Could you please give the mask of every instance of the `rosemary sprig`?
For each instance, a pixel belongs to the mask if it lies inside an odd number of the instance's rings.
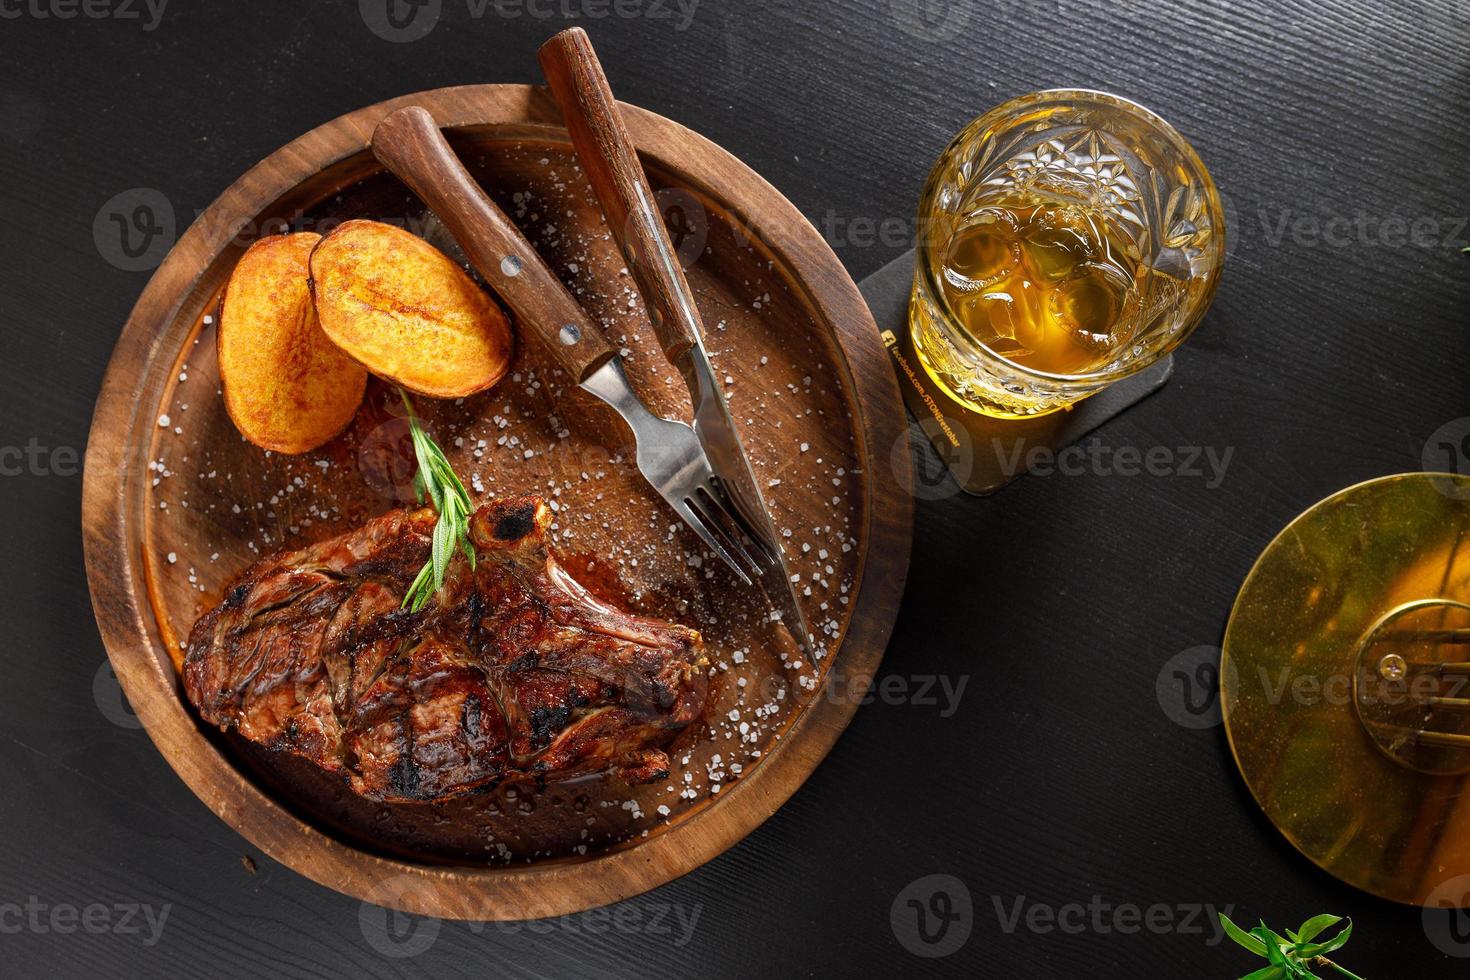
[[[1342,921],[1341,917],[1329,914],[1318,915],[1304,922],[1296,932],[1287,929],[1285,938],[1278,935],[1262,923],[1247,933],[1232,922],[1224,913],[1218,915],[1226,934],[1236,943],[1251,952],[1268,960],[1269,965],[1246,975],[1240,980],[1321,980],[1310,968],[1330,968],[1350,980],[1364,979],[1327,958],[1326,954],[1341,948],[1353,933],[1351,920],[1334,938],[1321,942],[1313,942],[1322,932]]]
[[[468,494],[442,450],[424,431],[405,392],[399,389],[406,411],[418,466],[413,481],[416,497],[421,504],[428,498],[439,515],[432,537],[431,557],[419,572],[406,594],[402,605],[412,612],[420,611],[442,586],[449,565],[457,548],[462,551],[473,569],[477,559],[469,536],[469,518],[473,510]]]

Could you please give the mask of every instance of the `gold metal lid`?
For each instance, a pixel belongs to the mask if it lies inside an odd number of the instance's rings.
[[[1231,748],[1246,783],[1271,822],[1306,856],[1339,879],[1378,896],[1405,903],[1446,907],[1470,907],[1470,793],[1465,793],[1470,766],[1470,476],[1414,473],[1376,479],[1335,493],[1296,518],[1266,548],[1245,580],[1226,627],[1220,676],[1222,709]]]

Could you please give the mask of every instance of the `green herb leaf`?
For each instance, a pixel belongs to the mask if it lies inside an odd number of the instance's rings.
[[[1284,968],[1276,966],[1268,966],[1252,972],[1241,978],[1241,980],[1284,980],[1288,975]]]
[[[1247,933],[1241,929],[1223,913],[1219,913],[1219,919],[1228,937],[1244,948],[1259,956],[1266,956],[1266,949],[1265,944],[1255,937]]]
[[[1292,965],[1288,960],[1283,950],[1283,946],[1290,948],[1291,944],[1278,936],[1263,924],[1251,933],[1261,938],[1265,943],[1267,959],[1271,964],[1290,968]]]
[[[1352,934],[1352,924],[1350,920],[1347,926],[1333,938],[1322,943],[1305,945],[1301,948],[1301,952],[1304,957],[1321,956],[1339,949],[1345,944]]]
[[[473,507],[468,494],[443,452],[423,429],[406,394],[400,388],[400,395],[407,410],[411,436],[418,466],[413,483],[416,495],[421,504],[427,497],[439,515],[431,539],[431,557],[409,587],[402,604],[412,612],[420,611],[443,585],[449,565],[457,551],[464,554],[472,570],[475,566],[475,552],[469,537],[469,520]]]
[[[1265,957],[1270,965],[1248,974],[1240,980],[1322,980],[1314,969],[1329,968],[1349,980],[1365,980],[1325,956],[1341,948],[1352,934],[1351,920],[1336,936],[1321,943],[1309,942],[1344,919],[1338,916],[1326,914],[1311,917],[1296,931],[1286,930],[1286,939],[1262,923],[1246,933],[1222,913],[1219,918],[1226,935],[1233,941],[1255,955]]]
[[[1342,921],[1342,917],[1329,914],[1321,914],[1310,919],[1303,923],[1294,939],[1300,943],[1307,943],[1314,939],[1326,929]]]
[[[435,527],[431,540],[431,564],[433,568],[434,586],[435,592],[442,587],[449,560],[453,550],[452,536],[455,532],[451,521],[445,520],[441,512],[441,517]]]

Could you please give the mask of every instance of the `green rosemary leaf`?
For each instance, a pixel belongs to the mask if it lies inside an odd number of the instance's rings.
[[[403,605],[409,608],[410,612],[419,612],[426,604],[434,591],[432,587],[432,563],[426,563],[415,578],[404,598]]]
[[[436,472],[434,457],[437,449],[421,427],[410,409],[410,431],[417,462],[417,477],[426,489],[436,511],[443,512],[443,486],[440,474]]]
[[[432,535],[431,564],[433,568],[434,590],[436,591],[442,587],[449,559],[453,549],[452,540],[455,530],[453,520],[442,513]]]
[[[421,505],[425,502],[427,489],[421,472],[416,469],[412,482],[412,485],[415,495],[416,502]]]
[[[442,450],[423,429],[405,392],[399,391],[407,412],[417,465],[414,481],[415,492],[420,502],[427,496],[439,515],[432,534],[430,559],[420,571],[406,593],[402,605],[412,612],[421,610],[444,584],[449,565],[457,551],[463,553],[473,569],[475,565],[475,552],[469,534],[469,519],[473,506],[467,492]]]

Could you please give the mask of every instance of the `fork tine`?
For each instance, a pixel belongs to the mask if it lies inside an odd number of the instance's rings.
[[[728,523],[732,516],[706,486],[698,486],[688,499],[691,508],[699,514],[710,528],[718,534],[731,551],[743,558],[749,569],[759,576],[763,571],[763,567],[750,554],[741,540],[738,529],[733,533]]]
[[[711,525],[703,515],[692,508],[687,500],[673,494],[664,499],[700,537],[740,578],[745,585],[753,584],[748,574],[712,532]]]
[[[778,564],[777,559],[761,536],[744,517],[729,495],[719,477],[712,474],[706,481],[706,491],[729,521],[740,533],[748,544],[753,547],[765,566],[774,566]],[[742,547],[742,551],[749,557],[749,549]],[[761,564],[756,564],[757,571],[761,570]]]

